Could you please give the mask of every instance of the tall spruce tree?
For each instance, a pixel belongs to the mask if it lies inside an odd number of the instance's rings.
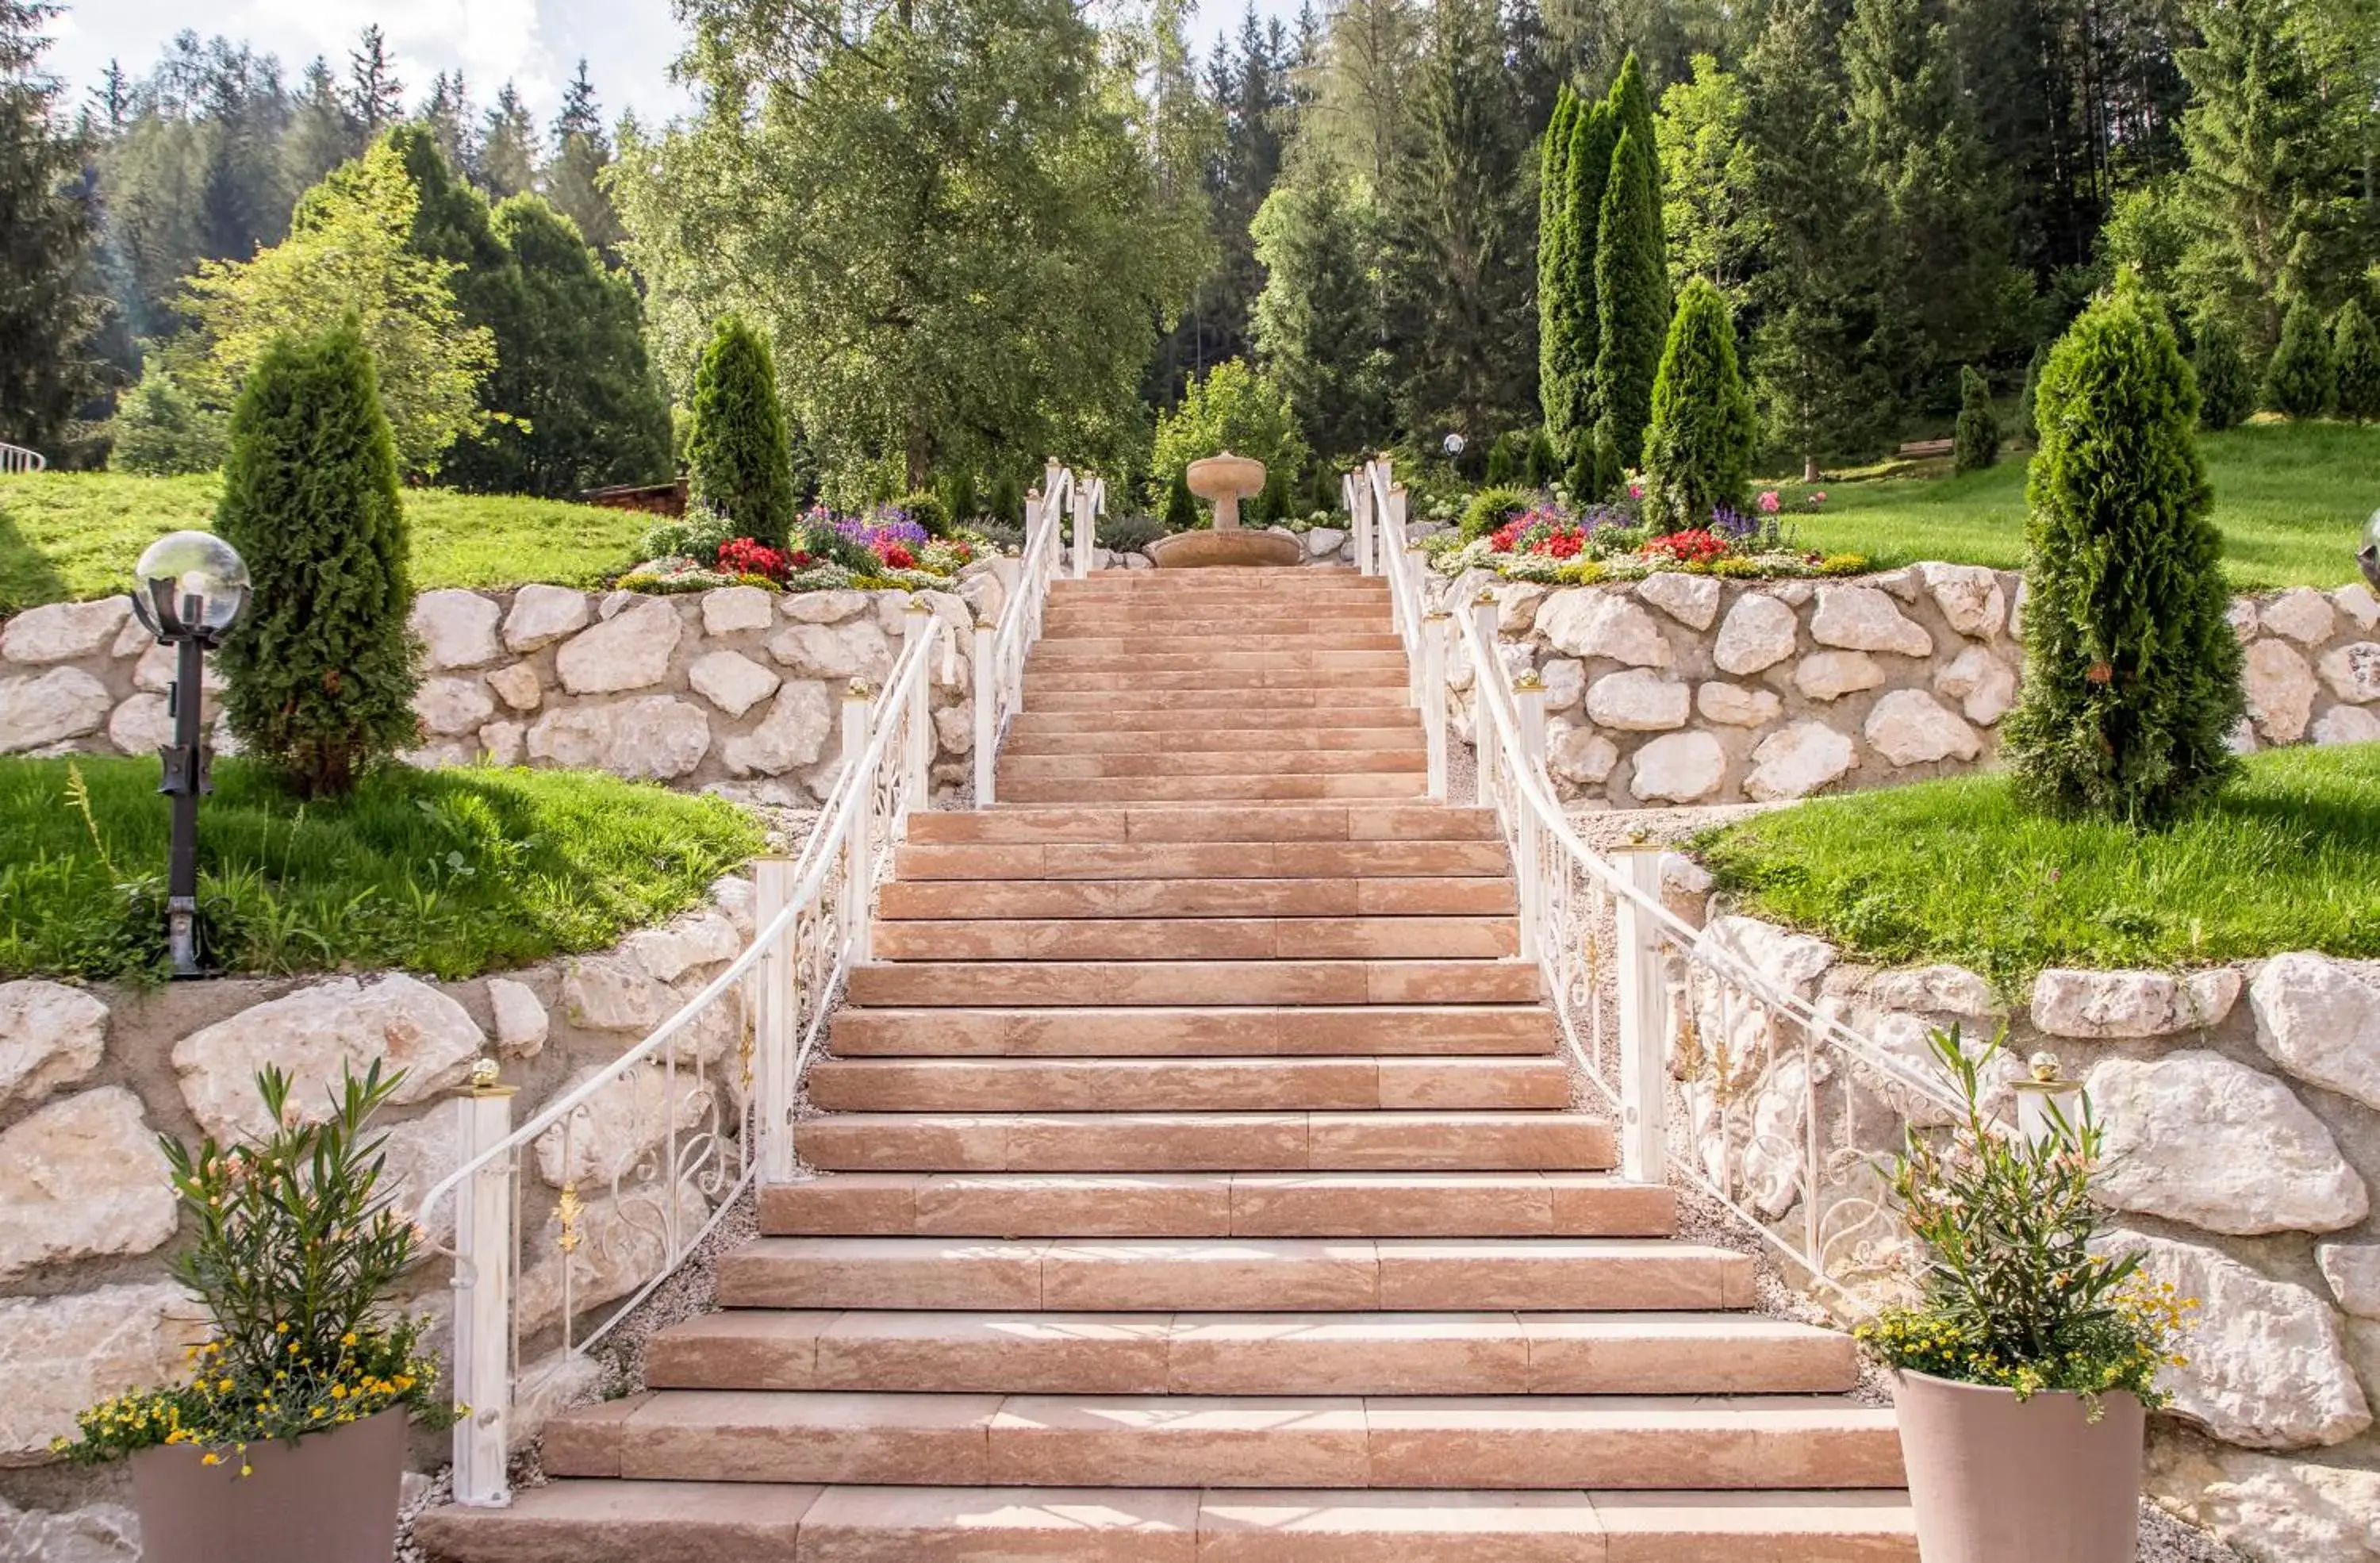
[[[1645,439],[1645,509],[1649,524],[1670,529],[1709,525],[1716,508],[1741,506],[1747,487],[1756,430],[1755,415],[1740,370],[1735,330],[1728,302],[1714,284],[1697,276],[1687,283],[1671,321],[1651,401],[1651,422]]]
[[[1597,490],[1607,491],[1642,460],[1645,430],[1650,419],[1653,385],[1667,336],[1671,311],[1658,163],[1653,139],[1628,122],[1633,116],[1623,110],[1598,226],[1596,266],[1599,344],[1595,376]]]
[[[2201,397],[2200,428],[2211,432],[2232,429],[2244,420],[2254,408],[2257,388],[2241,351],[2237,333],[2221,315],[2202,315],[2195,323],[2192,369]]]
[[[1376,279],[1378,264],[1377,216],[1353,182],[1318,156],[1301,156],[1259,208],[1251,234],[1267,279],[1255,305],[1253,326],[1258,366],[1286,391],[1309,449],[1329,456],[1349,456],[1389,437],[1387,416],[1388,368]]]
[[[2330,409],[2338,384],[2329,337],[2313,303],[2301,296],[2290,303],[2284,317],[2279,340],[2269,362],[2263,391],[2265,405],[2272,410],[2298,419],[2319,418]]]
[[[366,137],[351,115],[329,62],[318,55],[307,66],[279,151],[285,187],[298,191],[311,188],[329,173],[361,151]]]
[[[552,127],[552,158],[544,170],[544,193],[552,205],[574,223],[589,243],[613,265],[618,261],[626,233],[601,180],[614,157],[585,61],[581,59]]]
[[[267,349],[254,366],[233,415],[224,493],[213,529],[241,552],[252,575],[252,606],[217,654],[228,685],[225,713],[246,753],[275,769],[301,798],[342,795],[368,766],[413,742],[419,727],[411,705],[418,682],[415,647],[407,626],[412,594],[395,449],[361,332],[350,321],[310,340],[284,339]]]
[[[356,49],[350,53],[346,100],[349,115],[366,138],[374,135],[404,119],[404,83],[397,78],[382,30],[376,24],[366,25]]]
[[[58,12],[40,0],[0,0],[0,441],[51,451],[99,380],[101,366],[91,342],[105,315],[105,301],[87,289],[96,233],[91,200],[79,181],[85,147],[80,136],[68,133],[55,109],[60,84],[38,67],[46,42],[41,28]]]
[[[2054,815],[2106,818],[2147,830],[2168,827],[2207,803],[2238,765],[2226,742],[2243,708],[2240,646],[2227,619],[2230,595],[2219,567],[2222,536],[2208,518],[2212,497],[2196,443],[2197,394],[2164,310],[2137,287],[2120,287],[2080,316],[2053,352],[2039,387],[2041,446],[2030,467],[2025,669],[2020,702],[2003,730],[2019,796]]]
[[[794,522],[796,503],[788,427],[780,403],[773,355],[755,329],[732,316],[720,320],[696,375],[691,400],[693,430],[686,444],[691,497],[733,519],[743,534],[772,546],[783,546]]]
[[[1608,99],[1581,103],[1572,119],[1560,259],[1564,304],[1556,350],[1561,405],[1548,411],[1548,426],[1573,493],[1584,499],[1595,492],[1595,380],[1600,335],[1597,289],[1597,252],[1602,206],[1610,177],[1617,130],[1616,116]]]
[[[479,159],[472,172],[476,182],[496,201],[532,190],[538,175],[537,136],[534,124],[514,84],[507,80],[500,90],[494,104],[486,113],[479,139]]]
[[[1961,405],[1954,428],[1954,469],[1961,473],[1986,469],[1997,462],[2000,440],[1999,425],[1985,376],[1970,364],[1961,368]]]
[[[2380,419],[2380,333],[2357,300],[2350,298],[2339,308],[2332,327],[2332,345],[2336,383],[2335,403],[2338,416],[2362,423]]]

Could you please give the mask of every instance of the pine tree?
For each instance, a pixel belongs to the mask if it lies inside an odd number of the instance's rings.
[[[1954,469],[1961,473],[1986,469],[1997,462],[2000,439],[1999,424],[1985,377],[1970,364],[1961,368],[1961,406],[1954,430]]]
[[[79,179],[86,147],[55,113],[60,83],[37,68],[46,41],[40,30],[57,11],[40,0],[0,0],[0,441],[37,448],[54,444],[100,381],[101,367],[91,344],[105,315],[105,301],[86,290],[96,237],[96,212]]]
[[[603,255],[608,264],[616,264],[626,232],[601,180],[613,161],[613,153],[583,57],[552,127],[552,158],[544,170],[544,194],[556,209],[572,220],[589,243]]]
[[[2106,818],[2145,829],[2165,829],[2205,805],[2237,767],[2226,739],[2242,711],[2240,646],[2227,619],[2230,595],[2220,570],[2221,535],[2208,518],[2212,497],[2195,440],[2198,396],[2164,310],[2136,287],[2120,287],[2080,316],[2053,352],[2039,387],[2041,446],[2030,467],[2025,669],[2020,703],[2002,731],[2019,796],[2054,815]]]
[[[477,128],[462,71],[437,73],[420,115],[450,165],[459,172],[467,172],[477,164]]]
[[[312,188],[334,168],[359,153],[366,140],[360,127],[350,115],[345,97],[328,62],[319,55],[308,65],[279,150],[286,188],[301,191]]]
[[[1600,334],[1597,293],[1597,251],[1601,208],[1610,177],[1617,131],[1614,112],[1608,100],[1582,104],[1572,117],[1561,252],[1563,308],[1559,317],[1556,364],[1560,406],[1548,409],[1548,427],[1560,458],[1572,475],[1572,491],[1583,497],[1593,492],[1595,379]]]
[[[1652,390],[1669,329],[1671,307],[1660,202],[1660,179],[1652,139],[1627,124],[1624,112],[1598,224],[1596,263],[1599,346],[1596,366],[1597,490],[1606,492],[1642,460],[1645,430],[1650,418]]]
[[[346,98],[348,114],[367,138],[404,119],[404,84],[395,75],[382,30],[375,23],[365,27],[356,50],[349,55],[349,77]]]
[[[795,520],[795,497],[786,422],[781,407],[772,353],[756,331],[732,315],[720,321],[697,372],[691,400],[694,426],[686,452],[692,498],[734,519],[742,534],[772,546],[783,546]]]
[[[2380,419],[2380,335],[2358,301],[2350,297],[2339,309],[2333,322],[2333,357],[2336,374],[2336,406],[2338,416],[2362,423]]]
[[[1388,360],[1380,344],[1383,332],[1378,279],[1379,260],[1377,215],[1351,182],[1318,157],[1304,156],[1273,188],[1257,215],[1252,234],[1266,282],[1255,303],[1253,328],[1258,364],[1286,392],[1309,448],[1325,454],[1350,454],[1388,438]]]
[[[2232,429],[2244,420],[2254,408],[2257,386],[2240,350],[2238,335],[2221,316],[2203,315],[2196,323],[2192,369],[2201,397],[2200,428],[2211,432]]]
[[[1568,82],[1560,87],[1555,108],[1539,148],[1539,210],[1536,294],[1539,321],[1539,394],[1542,417],[1549,421],[1567,398],[1566,374],[1557,345],[1565,342],[1572,300],[1566,288],[1564,247],[1569,229],[1568,199],[1572,127],[1581,107]]]
[[[362,335],[351,322],[311,340],[285,339],[266,350],[253,369],[233,415],[224,491],[213,527],[247,561],[253,585],[251,607],[217,654],[228,684],[225,714],[245,753],[275,768],[301,798],[347,793],[366,767],[415,741],[416,651],[407,624],[412,595],[395,449]]]
[[[513,83],[508,80],[500,91],[495,103],[486,113],[480,137],[478,162],[472,172],[476,182],[496,201],[532,190],[538,172],[536,130],[528,110]]]
[[[1747,487],[1756,428],[1755,412],[1740,370],[1735,330],[1726,298],[1709,280],[1696,276],[1688,283],[1670,322],[1651,400],[1651,421],[1644,441],[1647,524],[1666,529],[1707,526],[1716,509],[1740,507]]]
[[[2265,406],[2291,418],[2314,418],[2329,411],[2336,391],[2336,370],[2327,335],[2311,301],[2301,297],[2291,302],[2284,318],[2278,344],[2270,361],[2263,391]]]

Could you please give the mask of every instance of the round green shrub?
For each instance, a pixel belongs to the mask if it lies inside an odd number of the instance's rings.
[[[1500,527],[1512,516],[1527,509],[1535,502],[1535,495],[1529,491],[1515,487],[1487,487],[1475,493],[1467,503],[1460,519],[1459,529],[1464,539],[1472,540],[1488,536]]]
[[[923,527],[929,537],[941,538],[949,536],[952,526],[952,516],[941,495],[930,490],[915,490],[900,496],[892,503]]]

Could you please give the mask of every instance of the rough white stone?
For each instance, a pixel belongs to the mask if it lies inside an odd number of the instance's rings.
[[[1705,963],[1693,969],[1690,999],[1696,1010],[1696,1031],[1705,1052],[1704,1069],[1714,1072],[1721,1050],[1729,1062],[1729,1084],[1746,1085],[1757,1073],[1766,1029],[1763,1007],[1723,993],[1718,983],[1708,979],[1709,971],[1750,969],[1773,987],[1812,999],[1819,978],[1838,960],[1838,951],[1826,942],[1747,916],[1730,915],[1712,918],[1695,941]],[[1673,1051],[1681,1038],[1672,1036]]]
[[[135,1563],[142,1556],[138,1514],[120,1504],[102,1502],[71,1510],[19,1509],[0,1499],[0,1563]]]
[[[1930,562],[1918,564],[1915,573],[1953,630],[1964,636],[1985,639],[1998,633],[2007,615],[2006,598],[1997,572],[1985,567]]]
[[[413,706],[426,731],[431,734],[448,736],[473,732],[494,715],[495,704],[482,678],[473,674],[455,676],[434,676],[424,680],[418,691]]]
[[[1585,687],[1585,663],[1573,659],[1556,658],[1548,660],[1537,671],[1546,691],[1546,708],[1550,712],[1567,710],[1578,705],[1583,698]]]
[[[740,939],[748,941],[754,935],[757,926],[755,883],[749,877],[730,874],[722,876],[711,884],[708,891],[710,902],[735,925]]]
[[[1598,784],[1606,780],[1618,760],[1619,752],[1612,741],[1594,729],[1564,721],[1548,723],[1548,763],[1556,775],[1579,784]]]
[[[1968,721],[1985,727],[1995,725],[2013,704],[2017,684],[2015,669],[1982,646],[1968,646],[1934,678],[1934,689],[1940,697],[1960,701]]]
[[[0,1134],[0,1278],[12,1280],[43,1266],[109,1255],[147,1254],[171,1240],[176,1227],[176,1210],[170,1169],[142,1114],[140,1100],[122,1086],[106,1086],[48,1104]]]
[[[140,690],[162,694],[169,690],[177,677],[178,656],[176,648],[150,640],[134,666],[133,685]],[[205,695],[218,695],[228,686],[216,660],[212,655],[202,655],[200,685]]]
[[[1797,664],[1792,674],[1795,687],[1807,698],[1830,701],[1849,694],[1877,687],[1885,682],[1881,666],[1866,653],[1856,651],[1820,651],[1805,657]]]
[[[1983,976],[1961,965],[1945,963],[1922,967],[1885,971],[1877,974],[1868,982],[1867,996],[1881,1008],[1982,1019],[1992,1015],[1996,1008],[1990,985]]]
[[[2323,657],[2320,665],[2322,676],[2338,699],[2356,704],[2380,702],[2380,643],[2363,640],[2333,649]]]
[[[310,1118],[323,1115],[346,1067],[359,1074],[376,1059],[389,1073],[402,1069],[406,1076],[389,1100],[393,1106],[409,1105],[463,1083],[485,1043],[480,1029],[458,1001],[412,976],[393,973],[368,983],[344,976],[256,1005],[179,1040],[171,1051],[186,1100],[203,1129],[224,1139],[269,1129],[253,1081],[265,1063],[276,1064],[292,1078],[291,1103]]]
[[[2360,582],[2337,589],[2331,598],[2337,610],[2349,618],[2360,631],[2369,632],[2380,626],[2380,597],[2376,597],[2370,588]]]
[[[92,601],[49,604],[27,609],[0,626],[0,660],[28,664],[44,664],[96,656],[122,633],[132,615],[128,598],[120,595]]]
[[[1671,733],[1652,740],[1634,753],[1630,790],[1638,801],[1660,800],[1675,803],[1691,803],[1706,797],[1718,789],[1726,778],[1727,757],[1717,737],[1706,732]]]
[[[2380,1319],[2380,1243],[2325,1242],[2316,1245],[2316,1264],[2341,1308],[2348,1313],[2361,1317]]]
[[[2307,586],[2286,589],[2261,606],[2260,622],[2265,630],[2309,647],[2328,639],[2336,626],[2336,615],[2329,599],[2322,592]]]
[[[99,999],[82,989],[42,979],[27,979],[0,983],[0,1107],[35,1101],[55,1090],[79,1083],[97,1067],[103,1055],[108,1022],[108,1009]]]
[[[779,674],[738,652],[722,649],[705,653],[690,665],[687,675],[690,686],[731,717],[739,717],[759,701],[773,694],[783,681]]]
[[[491,977],[486,985],[499,1051],[506,1058],[526,1059],[540,1053],[550,1036],[550,1016],[543,1003],[528,985],[508,977]]]
[[[115,703],[103,682],[75,667],[55,667],[42,674],[0,680],[0,753],[13,753],[40,748],[95,732],[107,721]]]
[[[462,1164],[461,1104],[453,1098],[433,1103],[419,1118],[392,1125],[387,1133],[383,1185],[398,1209],[417,1218],[429,1236],[429,1242],[417,1247],[416,1266],[431,1263],[433,1255],[420,1250],[451,1244],[455,1230],[456,1197],[443,1197],[431,1209],[420,1210],[419,1202]]]
[[[769,643],[771,657],[799,677],[843,682],[856,678],[878,685],[889,674],[896,657],[895,644],[873,621],[863,618],[834,625],[798,624],[784,629]]]
[[[2186,1344],[2187,1366],[2168,1370],[2163,1381],[2176,1395],[2172,1413],[2228,1443],[2261,1448],[2291,1449],[2340,1443],[2369,1427],[2372,1415],[2344,1350],[2339,1320],[2325,1302],[2305,1287],[2267,1278],[2213,1249],[2133,1232],[2110,1232],[2099,1246],[2113,1254],[2140,1253],[2143,1272],[2200,1303]]]
[[[708,722],[700,707],[672,696],[650,696],[607,705],[575,705],[545,711],[528,732],[527,752],[534,762],[573,769],[593,769],[637,779],[666,780],[689,773],[700,764],[711,744]]]
[[[2355,965],[2309,951],[2279,954],[2263,964],[2249,990],[2258,1046],[2288,1072],[2313,1084],[2348,1096],[2368,1107],[2380,1109],[2380,985],[2370,964]]]
[[[1721,585],[1717,577],[1662,571],[1645,577],[1636,587],[1637,597],[1658,607],[1672,618],[1696,631],[1707,630],[1716,619],[1721,597]]]
[[[1549,588],[1539,583],[1521,581],[1495,581],[1487,588],[1495,597],[1498,609],[1497,633],[1502,637],[1526,636],[1533,628],[1538,609],[1549,593]]]
[[[2253,1453],[2198,1439],[2152,1438],[2146,1488],[2159,1503],[2246,1556],[2270,1563],[2380,1563],[2380,1472]]]
[[[519,588],[504,619],[502,636],[506,647],[515,653],[524,653],[558,641],[584,628],[591,619],[588,594],[578,590],[547,584],[531,584]]]
[[[1773,691],[1713,681],[1701,684],[1696,692],[1696,708],[1706,720],[1725,725],[1759,727],[1776,720],[1782,710],[1782,699]]]
[[[1815,996],[1816,983],[1840,958],[1837,948],[1813,936],[1797,933],[1754,917],[1731,915],[1714,920],[1697,947],[1746,964],[1769,983],[1807,999]]]
[[[434,672],[480,667],[497,660],[501,654],[496,629],[503,612],[495,601],[468,589],[445,588],[419,593],[409,615],[409,628],[423,645],[423,670]]]
[[[737,586],[713,589],[701,595],[701,612],[705,633],[714,636],[769,628],[775,621],[774,593],[759,587]]]
[[[2107,1134],[2104,1161],[2095,1182],[2095,1193],[2108,1206],[2236,1236],[2285,1230],[2332,1231],[2356,1224],[2369,1213],[2368,1191],[2326,1129],[2279,1080],[2207,1050],[2190,1049],[2152,1060],[2104,1059],[2089,1072],[2086,1090]]]
[[[1689,685],[1645,669],[1630,669],[1599,677],[1588,686],[1585,709],[1591,722],[1607,729],[1633,732],[1661,732],[1683,727],[1689,719],[1692,695]]]
[[[1336,553],[1346,542],[1349,535],[1345,530],[1330,527],[1318,527],[1309,529],[1305,537],[1305,545],[1309,556],[1317,559],[1327,558]]]
[[[2189,1030],[2211,1029],[2226,1019],[2240,990],[2241,979],[2235,968],[2218,967],[2180,979],[2161,971],[2046,969],[2037,975],[2029,1010],[2034,1028],[2047,1036],[2102,1040],[2158,1036]]]
[[[749,733],[725,738],[721,746],[722,760],[733,776],[774,775],[816,762],[824,751],[832,727],[838,721],[837,702],[830,698],[825,685],[795,680],[781,687],[767,715]]]
[[[660,1064],[644,1064],[599,1088],[564,1122],[556,1122],[536,1140],[535,1152],[540,1176],[556,1189],[567,1182],[601,1185],[626,1179],[674,1128],[682,1134],[701,1124],[712,1107],[710,1086],[681,1069],[673,1079]],[[556,1093],[557,1097],[576,1092],[606,1070],[599,1065],[576,1072]]]
[[[563,1012],[571,1024],[581,1028],[648,1034],[678,1010],[685,1000],[635,960],[614,952],[577,958],[566,963],[559,995]]]
[[[1982,752],[1982,739],[1965,721],[1940,704],[1930,693],[1916,689],[1900,689],[1888,692],[1878,699],[1863,728],[1867,743],[1888,763],[1898,766],[1939,762],[1946,759],[1973,760]]]
[[[2237,596],[2229,600],[2226,612],[2226,620],[2237,638],[2243,646],[2253,639],[2259,629],[2259,606],[2253,599]]]
[[[639,600],[639,595],[632,591],[614,589],[603,595],[596,606],[596,617],[599,622],[608,622]]]
[[[490,763],[499,767],[522,766],[526,757],[526,727],[515,721],[495,721],[481,725],[477,733],[480,752]]]
[[[49,1297],[0,1299],[0,1378],[9,1392],[0,1399],[0,1463],[24,1464],[30,1457],[47,1460],[52,1439],[75,1434],[75,1415],[93,1402],[130,1389],[176,1381],[185,1376],[184,1349],[202,1338],[201,1317],[178,1283],[161,1281],[101,1287],[92,1290]]]
[[[130,755],[147,755],[172,742],[175,723],[165,696],[140,692],[127,698],[110,716],[106,730],[110,741],[120,752]]]
[[[698,1231],[710,1212],[698,1189],[683,1181],[667,1188],[641,1187],[585,1202],[579,1223],[580,1244],[574,1254],[564,1255],[557,1247],[558,1220],[551,1217],[542,1229],[529,1232],[524,1246],[536,1257],[525,1265],[516,1297],[521,1329],[526,1336],[558,1322],[564,1302],[564,1265],[570,1266],[572,1305],[582,1312],[628,1294],[662,1270],[667,1259],[666,1231]]]
[[[542,699],[542,685],[536,670],[529,662],[519,662],[484,674],[486,684],[508,707],[516,711],[529,711],[538,709]]]
[[[2380,741],[2380,715],[2362,707],[2343,705],[2334,707],[2313,723],[2310,731],[2311,741],[2318,747]]]
[[[1742,783],[1746,795],[1760,802],[1801,798],[1843,777],[1857,764],[1853,740],[1818,721],[1804,720],[1766,737],[1752,754],[1753,769]]]
[[[1922,626],[1906,617],[1886,593],[1866,586],[1828,586],[1819,588],[1811,622],[1812,637],[1821,645],[1859,651],[1887,651],[1912,657],[1930,657],[1934,650],[1933,639]]]
[[[681,919],[665,927],[635,932],[621,943],[621,951],[661,982],[674,983],[691,969],[732,960],[744,947],[734,923],[722,913],[705,910]]]
[[[1583,659],[1601,657],[1639,668],[1669,667],[1674,659],[1672,649],[1650,613],[1631,600],[1596,588],[1579,588],[1553,593],[1537,610],[1536,629],[1551,646],[1563,653]]]
[[[972,752],[974,738],[974,720],[971,707],[953,704],[938,708],[933,713],[933,722],[939,752],[944,756],[963,756]]]
[[[556,674],[566,691],[582,695],[643,689],[662,681],[684,629],[674,605],[664,598],[640,598],[615,616],[579,633],[562,646],[555,657]]]
[[[1670,852],[1662,854],[1659,860],[1659,893],[1664,905],[1675,915],[1699,929],[1706,920],[1709,896],[1715,881],[1710,872],[1683,853]]]
[[[1792,655],[1796,646],[1797,622],[1792,610],[1768,594],[1748,591],[1730,609],[1714,647],[1714,661],[1721,671],[1740,676],[1754,674]]]
[[[857,590],[831,590],[787,595],[782,600],[782,610],[785,618],[797,623],[821,624],[838,624],[859,615],[870,608],[871,602],[868,594]]]
[[[2243,675],[2247,711],[2264,739],[2274,744],[2296,743],[2305,733],[2317,686],[2313,672],[2300,653],[2278,638],[2260,638],[2247,648]]]

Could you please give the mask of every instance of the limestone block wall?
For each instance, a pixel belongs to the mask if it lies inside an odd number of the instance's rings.
[[[454,1095],[483,1057],[499,1060],[518,1122],[637,1044],[744,948],[752,933],[750,880],[735,875],[715,882],[708,904],[602,951],[466,982],[435,982],[400,974],[321,978],[231,978],[143,988],[82,987],[34,979],[0,983],[0,1563],[98,1563],[140,1556],[121,1467],[86,1471],[56,1464],[48,1448],[83,1406],[108,1394],[178,1377],[201,1317],[166,1267],[182,1234],[156,1135],[225,1137],[261,1127],[252,1075],[268,1060],[296,1074],[299,1102],[319,1103],[345,1063],[382,1059],[408,1076],[386,1119],[388,1171],[402,1199],[415,1199],[460,1164]],[[661,1269],[660,1205],[699,1226],[720,1193],[688,1169],[655,1166],[673,1122],[683,1145],[712,1127],[735,1133],[741,1028],[731,1006],[697,1029],[673,1077],[657,1067],[598,1092],[569,1148],[550,1132],[522,1171],[524,1363],[555,1346],[563,1298],[557,1194],[571,1181],[584,1206],[571,1297],[582,1314],[626,1295]],[[407,1308],[433,1315],[432,1345],[443,1351],[449,1306],[446,1261],[431,1255],[415,1269]],[[559,1399],[592,1389],[593,1366],[583,1362],[524,1408],[530,1424]],[[443,1463],[444,1438],[424,1436],[415,1451],[421,1470]],[[430,1218],[432,1242],[452,1241],[451,1206]]]
[[[1497,600],[1500,650],[1511,673],[1535,669],[1548,689],[1549,765],[1559,786],[1580,802],[1613,806],[1779,800],[1970,770],[1997,753],[1998,722],[2013,703],[2022,667],[2022,579],[2017,573],[1931,563],[1853,579],[1744,582],[1667,573],[1633,582],[1556,589],[1475,571],[1437,588],[1439,605],[1464,612],[1484,590]],[[2249,716],[2233,739],[2237,747],[2380,740],[2380,600],[2361,584],[2328,592],[2304,588],[2235,600],[2231,619],[2245,646]],[[1458,734],[1469,740],[1471,669],[1459,651],[1451,667]]]

